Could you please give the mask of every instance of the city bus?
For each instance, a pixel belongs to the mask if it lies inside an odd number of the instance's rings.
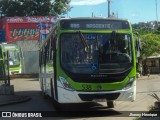
[[[61,105],[66,103],[70,103],[95,102],[106,102],[107,106],[110,108],[114,107],[114,101],[134,101],[136,98],[136,54],[138,49],[136,49],[135,43],[138,43],[134,39],[131,25],[129,21],[121,19],[101,18],[65,18],[59,20],[52,30],[50,34],[43,44],[40,49],[39,60],[39,79],[42,92],[44,96],[50,96],[56,105]]]
[[[7,57],[7,50],[8,52],[8,53],[9,58],[8,56],[9,61],[8,59],[9,63],[9,73],[10,75],[15,74],[20,74],[22,71],[22,66],[23,56],[22,49],[21,49],[15,44],[11,44],[4,43],[0,44],[0,46],[2,59],[6,62],[5,63],[7,66],[7,61],[6,63]]]

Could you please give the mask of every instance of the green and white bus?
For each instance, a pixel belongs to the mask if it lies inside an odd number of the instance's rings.
[[[53,98],[54,103],[62,104],[63,103],[78,103],[90,101],[106,101],[108,107],[114,107],[114,100],[123,101],[134,101],[136,98],[136,54],[138,49],[136,49],[131,24],[127,20],[119,19],[95,18],[67,18],[65,19],[60,19],[57,24],[52,30],[50,34],[41,47],[40,51],[39,72],[39,78],[42,91],[44,96],[48,95]]]
[[[0,43],[0,49],[2,60],[3,58],[5,62],[7,59],[7,52],[8,50],[9,61],[8,59],[9,63],[9,73],[10,75],[15,74],[20,74],[22,72],[22,68],[23,54],[21,49],[20,48],[19,49],[17,45],[13,44],[2,43],[1,45]],[[7,63],[6,61],[5,63]]]

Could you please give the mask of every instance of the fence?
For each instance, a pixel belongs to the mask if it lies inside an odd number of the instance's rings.
[[[0,95],[7,95],[14,94],[14,87],[12,84],[10,87],[10,83],[9,70],[9,60],[8,62],[9,58],[9,54],[7,51],[7,58],[3,59],[0,59]]]

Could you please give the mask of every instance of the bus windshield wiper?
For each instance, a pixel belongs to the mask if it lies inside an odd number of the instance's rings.
[[[81,32],[80,29],[78,32],[80,36],[80,38],[83,43],[85,47],[86,49],[87,47],[86,51],[88,51],[89,47],[84,36]]]
[[[112,50],[113,51],[117,51],[115,50],[117,49],[115,45],[116,43],[116,31],[112,31],[111,35],[111,39],[109,41],[109,48],[110,52],[109,50],[110,54],[110,61],[112,56],[111,55]]]

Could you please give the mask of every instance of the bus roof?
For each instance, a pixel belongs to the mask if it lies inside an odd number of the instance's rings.
[[[76,17],[74,18],[60,18],[60,20],[101,20],[99,19],[103,20],[101,19],[106,20],[110,20],[123,21],[128,21],[130,20],[119,18],[113,18],[99,17]]]

